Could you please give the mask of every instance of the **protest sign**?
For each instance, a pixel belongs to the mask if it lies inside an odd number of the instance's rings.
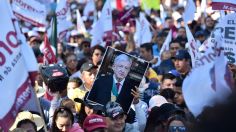
[[[107,105],[105,104],[110,101],[115,101],[121,104],[121,105],[125,112],[128,112],[133,99],[133,95],[131,93],[131,89],[135,89],[135,86],[139,87],[140,83],[149,64],[149,63],[139,58],[130,55],[121,51],[108,47],[104,56],[104,58],[101,65],[95,81],[91,90],[87,98],[87,100],[103,105]]]
[[[15,16],[20,19],[30,23],[36,26],[45,26],[46,24],[46,17],[47,13],[46,11],[46,7],[37,1],[35,0],[12,0],[12,9]]]
[[[229,10],[236,11],[236,1],[234,0],[212,0],[212,9],[215,10]]]
[[[222,18],[217,25],[216,24],[215,30],[220,30],[220,34],[221,34],[223,38],[222,45],[224,47],[224,51],[229,63],[233,63],[236,64],[236,22],[235,17],[236,19],[236,13],[232,13],[225,16],[223,20]],[[216,34],[216,32],[213,32],[211,35],[212,38],[215,38]]]
[[[29,72],[35,73],[37,68],[36,60],[31,49],[24,39],[20,40],[22,35],[19,35],[19,27],[13,25],[13,22],[11,18],[12,14],[8,1],[0,1],[0,11],[2,12],[0,26],[1,30],[0,35],[0,46],[3,48],[0,48],[0,84],[1,92],[5,94],[0,97],[0,104],[1,108],[0,115],[0,126],[4,131],[8,131],[15,119],[19,110],[28,110],[40,113],[40,109],[37,104],[36,96],[32,87],[31,83],[32,81],[29,76]]]

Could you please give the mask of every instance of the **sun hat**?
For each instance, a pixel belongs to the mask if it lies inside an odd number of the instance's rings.
[[[31,112],[27,111],[21,111],[23,112],[19,112],[16,118],[14,123],[10,129],[10,131],[14,130],[16,127],[19,121],[20,122],[21,120],[28,119],[29,119],[35,123],[37,127],[37,131],[43,128],[44,124],[43,118],[40,116],[36,114],[32,114]]]

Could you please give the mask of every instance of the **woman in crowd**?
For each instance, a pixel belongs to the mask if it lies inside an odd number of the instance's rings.
[[[60,107],[56,109],[54,113],[53,118],[51,129],[51,132],[83,132],[82,128],[78,125],[80,124],[74,123],[74,118],[73,114],[70,109],[69,109],[65,107]]]
[[[160,107],[155,106],[155,107],[152,108],[147,119],[146,126],[144,132],[165,132],[165,126],[164,121],[159,118],[161,113]]]
[[[186,125],[186,121],[182,116],[176,115],[171,117],[170,117],[168,121],[167,126],[166,132],[187,132]]]

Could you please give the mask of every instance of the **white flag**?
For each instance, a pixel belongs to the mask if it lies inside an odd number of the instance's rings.
[[[70,11],[69,4],[67,0],[59,0],[57,3],[56,13],[57,17],[57,28],[58,32],[57,30],[58,35],[56,35],[60,38],[62,38],[66,35],[66,31],[67,32],[69,28],[73,27],[73,25],[71,21],[71,16]]]
[[[97,22],[96,23],[94,27],[91,32],[92,36],[92,39],[91,46],[95,46],[94,45],[102,43],[103,36],[105,32],[113,31],[112,30],[112,12],[110,0],[107,0],[103,7],[102,11],[101,16]]]
[[[196,9],[196,7],[193,1],[194,0],[188,0],[186,7],[185,5],[185,10],[183,14],[183,18],[185,23],[187,24],[188,22],[193,20],[194,18],[195,13]]]
[[[36,26],[45,26],[46,24],[46,17],[47,13],[46,11],[46,7],[37,1],[33,0],[13,0],[12,3],[12,8],[14,15],[18,18],[28,22]]]
[[[87,32],[83,21],[81,17],[81,15],[79,11],[77,10],[76,9],[77,17],[77,31],[82,34],[85,34]]]
[[[162,46],[160,52],[160,56],[164,51],[168,51],[169,49],[169,45],[172,40],[172,31],[171,28]]]
[[[212,0],[212,9],[215,10],[229,10],[236,11],[236,4],[235,0]]]
[[[139,20],[139,24],[137,28],[139,28],[136,30],[140,33],[138,33],[139,35],[137,39],[138,39],[137,42],[138,42],[137,45],[138,46],[144,43],[146,43],[151,42],[152,38],[152,34],[150,28],[150,24],[146,18],[144,13],[142,12],[140,12]]]
[[[224,54],[220,45],[218,45],[222,43],[222,39],[220,37],[216,37],[218,38],[211,42],[215,42],[216,43],[210,45],[215,45],[215,50],[212,50],[212,48],[208,48],[205,54],[200,59],[199,57],[199,62],[197,66],[194,68],[192,70],[189,74],[185,79],[183,83],[183,93],[185,101],[187,105],[190,110],[194,115],[195,116],[197,116],[203,111],[204,107],[209,106],[213,106],[215,102],[224,101],[229,94],[230,94],[234,84],[232,76],[227,66],[227,62],[225,60]]]
[[[192,67],[195,67],[196,61],[198,61],[199,55],[198,47],[199,49],[198,42],[197,44],[187,24],[185,24],[185,27],[187,36],[188,44],[187,42],[186,46],[191,57]]]
[[[85,16],[89,16],[90,13],[95,11],[96,10],[95,5],[95,4],[94,0],[89,0],[86,4],[83,11],[83,15]]]
[[[25,109],[31,110],[36,112],[40,112],[36,105],[36,97],[29,78],[29,72],[37,72],[35,66],[37,66],[36,61],[31,48],[28,47],[26,42],[25,44],[23,39],[21,45],[17,39],[21,39],[18,31],[19,31],[18,27],[14,27],[13,22],[11,18],[11,12],[8,1],[2,0],[4,1],[0,1],[0,12],[2,12],[0,24],[1,31],[0,34],[1,47],[0,52],[0,84],[1,92],[4,93],[0,98],[0,104],[1,108],[0,115],[0,127],[5,131],[9,131],[9,129],[13,123],[17,115],[18,111]]]

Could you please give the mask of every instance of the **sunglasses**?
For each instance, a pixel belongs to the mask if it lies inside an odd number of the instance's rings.
[[[169,126],[169,131],[167,132],[186,132],[186,127],[184,126]]]

